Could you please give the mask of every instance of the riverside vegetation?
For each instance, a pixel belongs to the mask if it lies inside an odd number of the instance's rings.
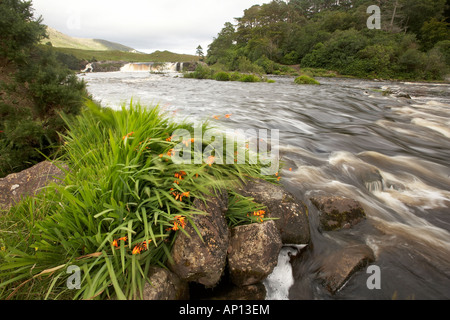
[[[147,280],[149,267],[164,266],[170,256],[170,249],[178,233],[185,233],[184,228],[189,223],[196,229],[192,219],[194,215],[204,213],[191,206],[195,199],[205,200],[205,196],[225,191],[231,193],[227,218],[230,226],[262,222],[268,219],[264,217],[264,207],[249,197],[238,196],[234,192],[246,178],[260,177],[261,164],[215,165],[213,156],[207,158],[201,165],[178,165],[170,158],[177,143],[170,133],[180,128],[194,132],[192,125],[185,123],[173,123],[158,107],[148,108],[131,104],[119,111],[103,108],[91,102],[83,113],[74,120],[67,122],[68,131],[64,139],[63,151],[60,159],[69,167],[61,184],[52,184],[36,197],[28,197],[0,218],[1,230],[16,230],[10,235],[1,234],[5,249],[0,254],[0,296],[4,298],[98,299],[109,298],[133,299],[139,297]],[[78,266],[83,272],[80,290],[70,291],[66,285],[69,266]],[[264,178],[275,183],[279,179],[274,176]],[[212,141],[202,141],[202,151]],[[226,150],[234,155],[236,150]],[[203,123],[204,130],[209,126]]]

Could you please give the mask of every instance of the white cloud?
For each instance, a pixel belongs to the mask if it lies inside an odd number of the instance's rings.
[[[222,28],[225,22],[234,22],[234,18],[242,16],[244,10],[255,4],[267,3],[271,0],[186,0],[182,1],[168,0],[130,0],[126,1],[108,0],[63,0],[59,1],[51,0],[33,0],[33,6],[36,16],[43,15],[44,23],[57,30],[74,37],[97,38],[120,43],[141,50],[168,50],[183,53],[195,54],[195,48],[200,44],[206,50],[207,46]]]

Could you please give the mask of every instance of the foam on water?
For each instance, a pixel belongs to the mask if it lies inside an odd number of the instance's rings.
[[[289,300],[289,291],[290,287],[294,284],[294,280],[292,270],[292,266],[290,262],[291,255],[296,255],[299,249],[305,246],[301,245],[296,248],[292,246],[284,246],[280,251],[278,258],[278,263],[271,274],[263,281],[267,292],[266,296],[266,300]]]

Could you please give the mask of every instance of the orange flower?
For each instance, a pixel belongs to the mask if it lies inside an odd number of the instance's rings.
[[[225,116],[226,118],[230,118],[232,114],[226,114]]]
[[[206,163],[210,166],[212,166],[213,162],[214,164],[215,158],[214,156],[209,156],[207,160],[206,159]]]
[[[133,255],[140,254],[142,250],[139,246],[135,246],[133,250],[132,249],[132,253]]]
[[[175,226],[171,229],[175,231],[179,229],[180,227],[184,229],[186,225],[185,217],[178,215],[179,216],[175,216],[174,225]]]
[[[289,168],[289,171],[292,171],[292,168]]]
[[[125,236],[126,237],[122,237],[118,239],[113,240],[112,245],[117,248],[119,247],[118,241],[127,241],[127,237]]]
[[[150,240],[146,241],[144,241],[141,243],[135,246],[132,252],[133,255],[138,254],[139,254],[144,250],[148,250],[148,244],[152,241]]]
[[[128,135],[123,136],[122,140],[124,140],[129,137],[131,137],[134,133],[135,132],[131,132],[127,134]]]
[[[213,116],[214,119],[219,120],[220,116]]]
[[[277,177],[277,181],[280,181],[281,177]]]
[[[169,136],[171,137],[166,138],[166,141],[171,142],[171,140],[173,136]]]

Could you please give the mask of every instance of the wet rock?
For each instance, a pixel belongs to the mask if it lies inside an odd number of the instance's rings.
[[[144,287],[143,294],[143,300],[185,300],[189,299],[189,288],[187,283],[181,280],[178,276],[166,269],[158,267],[151,267],[149,273],[149,277],[150,283],[146,283]]]
[[[274,222],[280,233],[283,244],[308,244],[310,241],[310,231],[308,215],[308,210],[306,206],[303,202],[296,200],[294,196],[285,190],[282,186],[276,185],[260,179],[252,179],[243,187],[238,190],[241,195],[254,198],[255,201],[267,206],[266,217],[275,218],[279,218]]]
[[[267,221],[263,223],[257,223],[235,227],[231,231],[230,245],[228,251],[228,264],[231,281],[238,286],[244,286],[254,284],[263,281],[273,270],[277,264],[278,259],[278,255],[282,246],[281,238],[274,221]]]
[[[343,287],[343,286],[355,272],[367,266],[370,263],[376,260],[372,249],[366,245],[359,245],[348,246],[336,251],[332,254],[326,257],[323,264],[320,268],[318,275],[318,278],[322,280],[327,289],[333,294]]]
[[[364,210],[359,202],[349,198],[334,196],[318,196],[310,198],[311,201],[320,212],[320,229],[327,231],[337,230],[343,228],[350,228],[366,218]]]
[[[397,91],[399,92],[394,93],[394,96],[400,98],[412,99],[411,98],[411,96],[407,93],[401,91]]]
[[[46,186],[52,182],[59,182],[64,176],[64,170],[68,170],[68,167],[61,163],[55,164],[48,161],[39,163],[32,167],[18,173],[14,173],[0,179],[0,210],[7,210],[16,203],[20,201],[22,197],[31,196],[36,194]]]
[[[213,300],[265,300],[266,296],[266,290],[265,286],[261,283],[258,283],[241,287],[237,286],[233,286],[228,290],[212,297]]]
[[[174,262],[168,267],[183,280],[190,282],[197,282],[207,287],[213,287],[218,283],[225,268],[226,264],[227,251],[229,242],[229,230],[224,215],[227,209],[228,198],[226,191],[218,197],[208,197],[206,203],[198,199],[195,200],[193,204],[195,208],[203,211],[208,215],[194,215],[193,220],[202,237],[202,240],[193,227],[188,223],[185,230],[190,237],[183,233],[179,232],[173,246],[171,254]]]

